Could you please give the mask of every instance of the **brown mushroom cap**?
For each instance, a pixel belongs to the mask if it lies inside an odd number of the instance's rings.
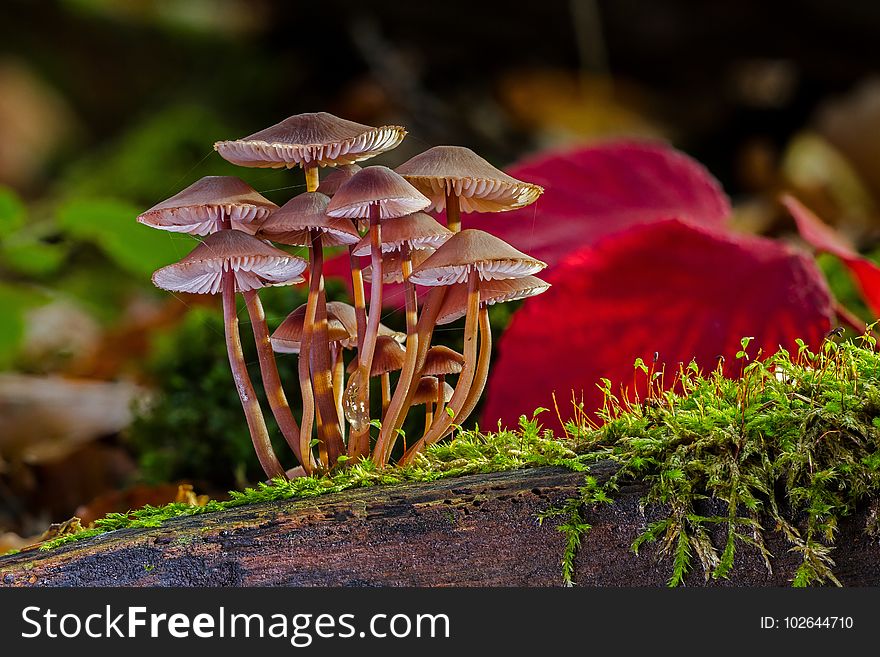
[[[207,235],[219,229],[220,222],[226,217],[230,218],[234,226],[252,234],[253,230],[246,227],[259,222],[279,207],[262,196],[249,185],[237,177],[227,176],[208,176],[202,178],[170,198],[154,206],[137,217],[137,221],[151,227],[173,232],[180,232],[198,235]]]
[[[356,311],[354,307],[347,303],[336,301],[327,302],[328,319],[330,316],[339,321],[348,333],[349,337],[340,341],[344,348],[353,348],[357,346],[357,328]],[[391,329],[380,322],[377,335],[390,337],[401,344],[406,341],[406,334]]]
[[[403,259],[401,253],[398,251],[384,254],[382,258],[383,262],[382,273],[383,283],[388,284],[398,284],[403,283],[402,265]],[[433,253],[433,249],[424,249],[410,252],[411,257],[414,268],[423,262]],[[372,265],[369,265],[362,269],[362,276],[364,281],[368,283],[372,283]]]
[[[236,291],[246,291],[269,286],[284,285],[303,281],[302,274],[307,267],[307,262],[301,258],[291,255],[241,231],[233,230],[222,230],[206,237],[192,252],[177,263],[161,268],[154,273],[152,279],[156,286],[165,290],[201,294],[217,294],[220,290],[223,271],[231,270],[235,273]]]
[[[317,190],[331,198],[335,194],[339,187],[362,169],[358,164],[338,165],[333,171],[329,173],[321,180]]]
[[[543,293],[549,288],[550,284],[534,276],[527,276],[522,278],[486,281],[480,284],[480,300],[482,305],[491,305],[523,299]],[[448,288],[436,322],[437,325],[448,324],[466,315],[467,307],[467,286],[463,284],[456,284]]]
[[[433,403],[437,401],[439,386],[439,382],[437,378],[433,376],[422,376],[419,381],[414,394],[411,405],[415,405]],[[444,382],[444,402],[450,401],[454,390],[448,383]]]
[[[394,252],[399,252],[404,244],[408,244],[410,248],[415,250],[436,249],[452,236],[452,232],[429,215],[422,212],[416,212],[411,214],[387,219],[382,222],[381,237],[381,249],[383,253]],[[353,252],[355,256],[369,256],[371,252],[371,240],[370,235],[365,235],[354,248]]]
[[[369,218],[371,206],[378,205],[381,220],[410,214],[427,208],[431,202],[404,179],[393,171],[383,166],[370,166],[362,169],[340,186],[328,205],[327,214],[336,217],[359,218]]]
[[[291,168],[297,166],[327,166],[349,164],[366,159],[396,147],[406,135],[406,130],[400,126],[372,127],[342,119],[326,112],[300,114],[289,117],[281,122],[242,139],[216,142],[214,147],[224,159],[241,166],[267,168]]]
[[[446,203],[446,195],[449,191],[459,197],[461,212],[499,212],[523,207],[535,201],[544,190],[540,186],[518,180],[504,173],[468,148],[455,146],[437,146],[417,155],[398,167],[396,171],[403,176],[421,192],[430,198],[435,209],[443,210]]]
[[[358,243],[360,236],[349,219],[331,217],[325,214],[330,198],[320,192],[306,192],[294,197],[267,217],[262,223],[257,234],[258,237],[289,245],[307,246],[311,244],[310,229],[322,232],[322,246],[340,246]]]
[[[392,371],[396,371],[402,369],[404,362],[406,353],[402,346],[391,336],[377,336],[373,360],[371,366],[370,377],[375,377]],[[348,373],[352,374],[358,369],[358,362],[356,359],[351,361],[347,369]]]
[[[414,268],[410,281],[416,284],[430,286],[449,285],[466,281],[471,271],[476,271],[482,280],[498,280],[523,277],[533,274],[546,267],[546,263],[524,254],[502,240],[484,231],[472,229],[467,229],[456,233],[419,266]]]
[[[421,371],[424,376],[433,376],[453,374],[457,374],[462,371],[464,363],[464,356],[451,348],[441,345],[437,345],[430,348],[427,353],[425,363]]]
[[[302,304],[289,314],[273,333],[270,339],[273,350],[279,353],[299,353],[301,342],[306,308],[306,304]],[[350,337],[349,331],[331,309],[331,304],[327,303],[328,338],[330,342],[340,342],[347,341]]]

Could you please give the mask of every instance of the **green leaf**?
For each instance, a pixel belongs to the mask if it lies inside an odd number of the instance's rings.
[[[57,244],[49,244],[38,241],[17,241],[4,244],[2,248],[2,258],[5,266],[17,272],[31,276],[42,276],[54,273],[63,263],[67,253],[65,248]]]
[[[6,235],[13,232],[19,228],[24,224],[26,213],[26,208],[15,192],[9,188],[4,186],[0,186],[0,240],[4,239]]]
[[[189,236],[151,229],[135,221],[140,210],[131,204],[111,199],[76,199],[63,204],[58,210],[57,218],[60,228],[73,237],[93,242],[119,267],[138,277],[148,277],[158,268],[177,261],[189,252],[196,242]]]

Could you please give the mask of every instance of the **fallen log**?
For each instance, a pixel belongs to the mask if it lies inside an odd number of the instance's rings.
[[[537,514],[576,494],[584,475],[560,468],[537,468],[439,480],[434,482],[359,489],[315,498],[256,504],[227,511],[173,519],[156,528],[119,530],[47,551],[32,551],[0,557],[0,586],[25,586],[559,586],[562,582],[560,562],[566,540],[552,519],[539,524]],[[660,509],[641,508],[642,485],[621,488],[614,504],[586,511],[585,518],[592,526],[576,559],[575,582],[587,586],[663,586],[672,573],[669,559],[659,558],[657,545],[645,545],[636,556],[630,545],[649,523],[663,516]],[[745,543],[738,546],[736,564],[729,579],[705,581],[698,563],[688,577],[688,585],[788,586],[798,564],[798,556],[770,525],[765,538],[773,570],[768,570],[759,552]],[[880,545],[865,534],[866,510],[842,522],[833,553],[837,578],[846,586],[880,585]],[[600,480],[610,471],[601,464],[593,470]]]

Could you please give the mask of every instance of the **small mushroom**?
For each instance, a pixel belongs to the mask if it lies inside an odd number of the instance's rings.
[[[391,126],[372,127],[346,120],[325,112],[294,115],[276,124],[242,139],[219,141],[213,146],[225,159],[239,166],[267,168],[291,168],[299,166],[305,170],[307,191],[316,191],[318,186],[318,167],[353,164],[394,148],[402,141],[407,131],[401,126]]]
[[[403,455],[402,462],[407,464],[418,451],[442,437],[454,421],[460,425],[464,420],[462,411],[475,378],[477,355],[477,325],[480,308],[480,285],[482,280],[501,280],[529,276],[544,268],[546,264],[519,251],[502,240],[483,231],[468,229],[457,233],[419,266],[410,276],[410,280],[416,284],[434,286],[467,282],[467,305],[464,342],[464,366],[449,405],[453,415],[437,418],[429,431]]]
[[[386,167],[373,166],[362,169],[340,187],[328,205],[327,212],[330,216],[359,219],[368,218],[370,222],[371,268],[378,280],[372,284],[369,311],[363,342],[359,347],[358,358],[359,365],[358,372],[350,378],[346,399],[350,401],[347,405],[347,418],[352,425],[353,435],[349,441],[349,456],[360,458],[369,452],[369,373],[374,352],[382,306],[382,266],[380,221],[417,212],[428,206],[430,201],[398,175]]]
[[[159,269],[153,275],[153,282],[158,288],[180,292],[222,295],[227,351],[236,387],[245,413],[255,450],[266,475],[271,478],[285,476],[285,472],[273,450],[263,416],[248,373],[241,347],[235,299],[236,291],[245,292],[266,286],[283,285],[300,282],[307,265],[305,260],[291,255],[240,231],[222,230],[210,235],[180,262]],[[290,446],[303,464],[298,443]]]
[[[450,400],[454,392],[451,386],[434,376],[422,376],[415,388],[411,403],[412,406],[425,405],[425,433],[429,430],[435,415],[442,413],[443,406]],[[406,446],[404,442],[404,450],[406,451]]]
[[[377,336],[374,358],[371,367],[370,378],[381,376],[382,416],[384,418],[391,397],[390,382],[390,372],[397,371],[403,367],[405,359],[405,351],[398,342],[389,336]],[[348,368],[348,372],[352,374],[358,370],[358,362],[353,359]]]
[[[339,187],[362,169],[358,164],[348,164],[338,166],[321,181],[317,190],[331,198],[335,194]]]
[[[202,178],[172,197],[154,206],[137,217],[137,221],[150,227],[168,231],[203,236],[224,228],[232,227],[253,234],[261,221],[279,207],[262,196],[246,183],[238,178],[230,176],[208,176]]]
[[[421,372],[422,376],[436,376],[440,385],[444,384],[446,375],[462,373],[465,356],[448,347],[439,345],[429,348],[424,365]],[[435,409],[438,414],[443,412],[445,405],[446,399],[438,395]]]

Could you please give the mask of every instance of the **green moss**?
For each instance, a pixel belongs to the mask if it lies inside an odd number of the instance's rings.
[[[833,544],[840,521],[880,493],[880,360],[873,337],[838,344],[827,339],[820,353],[813,353],[802,344],[795,356],[783,351],[767,359],[749,360],[747,339],[739,356],[743,377],[731,381],[718,370],[705,376],[694,366],[678,370],[674,393],[652,389],[646,399],[633,404],[616,398],[607,382],[603,387],[606,403],[597,427],[583,414],[565,429],[575,438],[588,461],[612,461],[618,468],[602,486],[589,478],[577,497],[546,513],[543,517],[561,516],[568,541],[563,560],[563,577],[568,584],[573,581],[575,553],[590,530],[584,519],[590,508],[611,502],[622,481],[640,481],[649,488],[642,502],[666,509],[666,517],[652,524],[631,546],[636,553],[646,543],[659,541],[661,553],[671,558],[670,586],[680,585],[697,564],[707,579],[728,577],[734,565],[738,545],[751,545],[769,558],[764,542],[767,519],[802,559],[791,581],[795,587],[838,581],[833,572]],[[725,513],[709,517],[699,512],[701,500],[712,499],[726,505]],[[726,536],[722,545],[712,544],[711,532],[720,527]]]
[[[632,542],[634,552],[654,541],[670,560],[669,585],[679,585],[698,566],[707,579],[729,577],[741,546],[750,545],[769,558],[763,539],[768,531],[779,531],[802,560],[791,581],[796,587],[837,581],[833,571],[834,538],[840,521],[861,506],[876,500],[880,491],[880,360],[873,337],[840,343],[828,340],[818,354],[801,344],[796,355],[783,351],[767,359],[749,357],[747,338],[737,361],[743,377],[729,380],[718,370],[704,374],[694,365],[678,368],[672,392],[651,387],[645,398],[630,402],[614,395],[609,381],[602,382],[606,402],[597,422],[578,407],[575,420],[565,425],[566,440],[558,439],[538,424],[539,409],[531,419],[522,417],[517,431],[459,431],[453,440],[433,446],[410,467],[378,470],[368,461],[325,476],[273,482],[233,493],[228,501],[212,501],[203,507],[174,504],[108,516],[96,522],[96,528],[49,541],[42,550],[121,528],[158,526],[171,518],[219,511],[254,503],[310,497],[361,487],[389,485],[529,467],[559,466],[586,473],[577,495],[543,514],[540,519],[562,519],[558,529],[567,536],[561,565],[564,582],[574,582],[576,554],[589,543],[589,514],[599,505],[612,504],[621,484],[637,480],[648,488],[642,502],[663,510],[663,515]],[[588,470],[599,461],[615,464],[614,474],[601,482]],[[710,515],[700,511],[705,500],[714,500],[724,511]],[[643,363],[636,363],[637,373],[656,383]],[[711,538],[720,527],[724,539],[718,544]],[[869,521],[868,532],[878,531]]]

